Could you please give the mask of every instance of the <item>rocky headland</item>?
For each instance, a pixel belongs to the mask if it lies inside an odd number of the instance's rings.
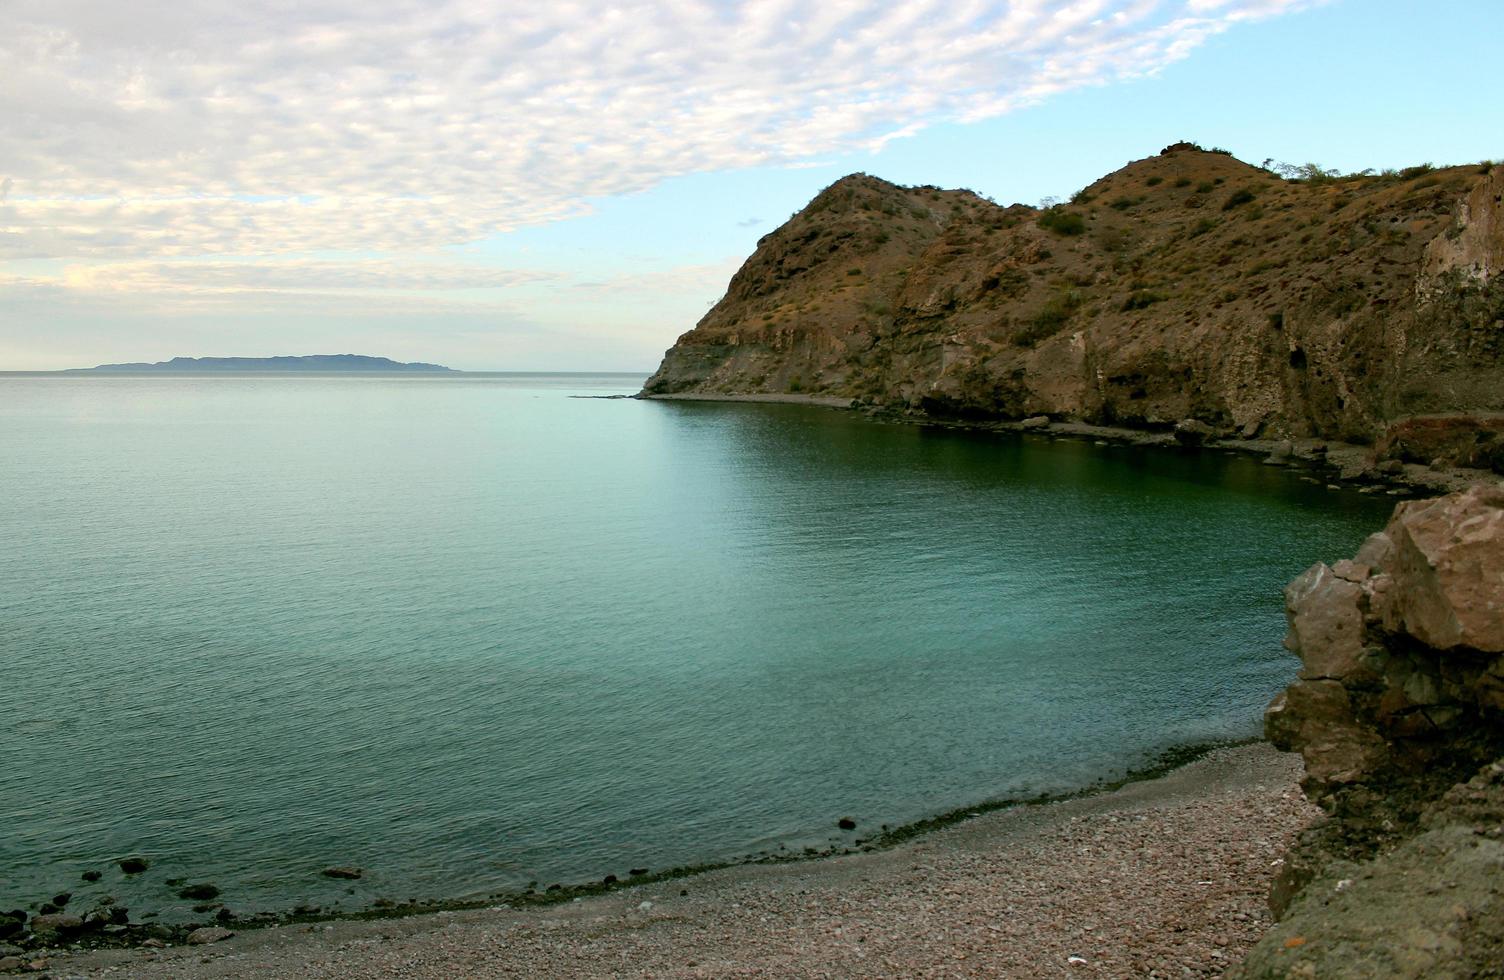
[[[1355,474],[1386,466],[1504,471],[1504,236],[1504,168],[1482,165],[1335,177],[1313,166],[1281,174],[1182,142],[1094,182],[1062,205],[1002,207],[966,190],[898,186],[861,173],[838,180],[759,244],[716,305],[671,348],[643,391],[647,397],[783,397],[853,405],[878,414],[938,419],[1122,429],[1198,442],[1251,441],[1259,448],[1334,443],[1360,447],[1364,458],[1343,464]]]

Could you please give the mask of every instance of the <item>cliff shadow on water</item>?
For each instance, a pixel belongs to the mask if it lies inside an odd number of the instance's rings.
[[[814,477],[823,469],[832,466],[854,481],[894,481],[928,486],[1044,493],[1055,487],[1074,499],[1127,502],[1136,498],[1167,507],[1179,500],[1209,503],[1236,498],[1278,509],[1308,507],[1326,513],[1350,514],[1355,520],[1381,524],[1393,506],[1392,500],[1328,486],[1299,471],[1264,465],[1247,453],[1190,447],[1114,444],[975,428],[917,424],[882,424],[854,414],[814,406],[709,401],[653,401],[654,408],[735,447],[736,457],[757,462],[738,467],[738,473],[753,479]]]

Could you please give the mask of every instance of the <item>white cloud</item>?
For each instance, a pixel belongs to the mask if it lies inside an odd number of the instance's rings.
[[[788,165],[909,134],[941,119],[983,119],[1066,89],[1154,71],[1233,23],[1295,10],[1310,0],[910,0],[906,3],[676,0],[502,4],[480,0],[179,0],[171,4],[104,4],[87,0],[9,0],[0,39],[0,189],[0,258],[129,259],[338,251],[410,252],[477,240],[493,233],[585,213],[590,198],[642,190],[670,176],[771,163]]]
[[[662,296],[666,294],[691,295],[702,298],[707,292],[707,285],[713,290],[730,279],[742,262],[741,258],[729,258],[719,262],[685,265],[664,269],[623,274],[601,279],[578,281],[572,285],[575,290],[605,298],[638,295]]]
[[[196,294],[215,293],[333,291],[432,291],[498,289],[558,278],[550,273],[467,264],[382,260],[356,261],[328,261],[301,259],[265,259],[253,261],[133,262],[68,267],[61,278],[68,287],[82,290]]]

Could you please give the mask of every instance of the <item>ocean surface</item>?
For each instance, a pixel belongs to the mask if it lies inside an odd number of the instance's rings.
[[[1077,788],[1145,763],[1170,746],[1258,734],[1262,708],[1298,665],[1283,649],[1282,585],[1315,560],[1343,557],[1384,520],[1393,501],[1324,489],[1251,459],[881,424],[817,407],[578,398],[635,392],[641,376],[0,376],[0,908],[27,907],[65,889],[82,905],[107,892],[140,914],[189,915],[170,881],[214,882],[235,912],[470,897],[674,866],[845,844],[876,830],[981,801]],[[136,854],[152,860],[147,874],[125,879],[112,862]],[[321,877],[330,864],[367,869],[355,883]]]

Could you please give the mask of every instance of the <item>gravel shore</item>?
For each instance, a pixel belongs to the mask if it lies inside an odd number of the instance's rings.
[[[1297,788],[1301,762],[1262,743],[1219,750],[1165,776],[1087,798],[989,813],[885,851],[787,865],[738,867],[535,910],[492,909],[253,930],[211,946],[156,950],[117,950],[54,956],[47,971],[54,977],[216,978],[691,977],[1215,977],[1239,959],[1270,925],[1263,898],[1286,843],[1316,814]]]

